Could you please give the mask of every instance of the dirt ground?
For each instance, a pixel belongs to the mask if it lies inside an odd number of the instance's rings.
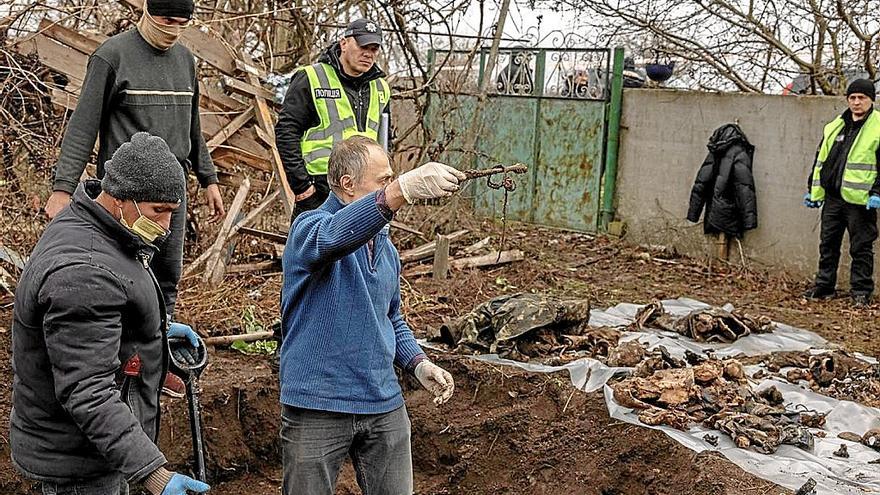
[[[405,396],[413,425],[413,453],[416,487],[419,494],[483,494],[514,493],[547,494],[773,494],[790,492],[749,475],[719,456],[696,455],[658,432],[610,420],[601,395],[574,391],[565,374],[539,375],[477,362],[465,356],[435,355],[435,359],[452,372],[457,384],[455,399],[438,409],[410,378],[404,379]],[[752,313],[763,314],[789,324],[810,328],[836,343],[873,355],[880,355],[880,340],[872,339],[878,308],[854,310],[847,299],[805,303],[799,296],[808,281],[760,270],[679,257],[661,249],[646,249],[618,240],[521,225],[508,225],[506,249],[521,248],[527,255],[525,261],[493,269],[453,272],[447,282],[415,277],[404,281],[404,311],[418,336],[430,335],[444,319],[462,314],[489,297],[511,292],[528,291],[589,298],[598,308],[622,302],[644,303],[656,299],[686,296],[718,305],[729,302]],[[215,494],[277,494],[281,478],[278,439],[279,410],[277,381],[263,356],[245,356],[230,350],[217,350],[203,379],[206,432],[210,472]],[[268,326],[278,313],[279,274],[231,278],[218,291],[202,292],[191,279],[183,282],[180,319],[214,335],[228,334],[253,325]],[[184,466],[190,455],[185,403],[181,400],[165,400],[161,446],[175,465]],[[28,486],[11,469],[5,430],[0,457],[0,493],[28,493]],[[8,352],[10,309],[0,314],[0,377],[11,383]],[[486,221],[469,226],[474,233],[454,244],[462,248],[490,233],[497,248],[498,226]],[[340,479],[339,494],[358,493],[350,465]],[[9,388],[0,393],[0,415],[7,419],[11,400]],[[415,239],[398,237],[402,245],[415,244]]]

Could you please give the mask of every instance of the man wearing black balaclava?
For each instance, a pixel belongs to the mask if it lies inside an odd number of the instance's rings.
[[[127,142],[135,132],[144,131],[164,139],[183,168],[193,172],[206,190],[207,203],[215,217],[220,218],[224,212],[216,171],[201,133],[199,113],[199,92],[197,74],[192,53],[177,41],[190,22],[194,11],[193,0],[148,0],[142,16],[135,28],[111,37],[91,55],[77,107],[72,116],[65,134],[56,168],[52,194],[46,206],[46,212],[52,218],[67,205],[93,150],[96,139],[100,136],[97,163],[98,179],[103,177],[105,163],[122,143]],[[173,314],[181,270],[186,209],[180,207],[172,223],[172,233],[152,265],[162,287],[169,313]]]
[[[199,112],[199,91],[197,73],[192,53],[177,40],[190,24],[194,11],[194,0],[147,0],[145,9],[136,27],[108,39],[91,55],[76,109],[72,115],[62,142],[61,151],[56,167],[52,194],[44,208],[51,219],[67,206],[88,162],[96,141],[98,139],[97,173],[99,180],[104,174],[104,165],[118,148],[137,132],[146,132],[164,139],[185,172],[193,171],[204,190],[208,206],[216,221],[225,214],[216,171],[201,132]],[[152,267],[163,293],[168,314],[173,318],[177,295],[177,285],[181,276],[186,214],[186,200],[173,216],[170,235],[159,247],[161,251],[153,258]],[[182,394],[183,384],[170,375],[167,390],[178,396]]]

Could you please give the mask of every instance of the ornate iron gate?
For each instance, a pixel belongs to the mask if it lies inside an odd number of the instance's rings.
[[[500,50],[496,69],[490,74],[484,74],[489,50],[485,48],[477,52],[459,51],[435,51],[429,55],[433,77],[427,116],[432,143],[431,156],[455,165],[484,167],[521,162],[530,166],[529,181],[523,181],[509,200],[507,215],[511,219],[584,231],[596,231],[598,226],[607,131],[607,109],[611,94],[611,64],[613,52],[609,49],[507,48]],[[502,205],[502,192],[483,187],[474,187],[472,192],[477,213],[498,216]],[[490,90],[476,126],[476,139],[467,136],[478,100],[478,91],[485,76],[491,78]],[[473,150],[462,149],[473,141]]]

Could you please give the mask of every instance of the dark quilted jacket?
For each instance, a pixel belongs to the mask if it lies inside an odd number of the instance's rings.
[[[742,130],[736,124],[727,124],[715,130],[707,146],[709,152],[698,172],[691,193],[687,219],[692,222],[698,222],[705,206],[704,223],[704,232],[711,234],[724,233],[731,236],[742,237],[745,231],[758,227],[757,202],[752,167],[754,148],[749,142]]]

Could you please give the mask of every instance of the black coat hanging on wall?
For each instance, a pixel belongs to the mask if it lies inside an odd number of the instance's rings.
[[[692,222],[698,222],[705,206],[704,223],[704,231],[708,234],[723,233],[741,238],[746,231],[757,228],[757,205],[752,166],[754,147],[737,124],[725,124],[714,131],[707,145],[709,152],[698,172],[691,193],[687,219]]]

